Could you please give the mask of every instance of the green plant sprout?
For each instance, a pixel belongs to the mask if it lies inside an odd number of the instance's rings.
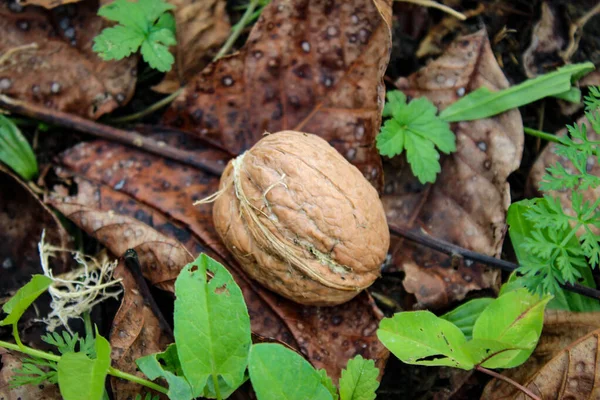
[[[176,44],[175,29],[175,21],[172,14],[167,12],[175,7],[162,0],[140,0],[136,2],[125,0],[117,0],[99,8],[98,14],[108,20],[118,22],[116,26],[105,28],[94,40],[93,50],[104,60],[119,60],[129,56],[140,49],[143,59],[153,68],[163,72],[171,70],[174,59],[173,55],[169,52],[168,47]]]
[[[32,149],[28,142],[14,122],[0,113],[0,161],[7,165],[19,175],[23,179],[27,181],[32,180],[38,173],[38,165]]]

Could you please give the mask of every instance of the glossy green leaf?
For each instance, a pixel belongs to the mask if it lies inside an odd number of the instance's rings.
[[[28,142],[13,121],[1,114],[0,115],[0,161],[7,165],[25,180],[30,180],[38,174],[38,165],[32,149]]]
[[[469,356],[461,350],[467,339],[459,328],[447,320],[438,317],[428,311],[399,312],[391,318],[383,318],[376,333],[381,342],[397,357],[402,361],[409,364],[426,365],[449,366],[469,370],[473,368],[473,363]]]
[[[98,334],[95,341],[96,359],[91,359],[82,353],[67,353],[63,355],[58,363],[58,382],[61,394],[64,400],[98,400],[102,399],[104,392],[105,381],[110,365],[110,346],[107,340]]]
[[[252,346],[249,358],[249,375],[258,400],[332,400],[332,396],[329,391],[321,382],[321,375],[301,356],[295,352],[279,344],[264,343]]]
[[[570,91],[572,82],[585,74],[594,70],[594,65],[590,62],[567,65],[553,72],[545,74],[497,92],[493,92],[484,87],[477,89],[440,112],[440,117],[448,122],[466,121],[485,118],[496,115],[511,109],[525,105],[549,96],[559,95]]]
[[[509,343],[505,343],[493,340],[485,339],[474,339],[469,341],[463,346],[463,350],[471,356],[475,365],[480,365],[487,368],[503,368],[513,360],[517,352],[523,350],[529,350],[526,348],[517,346]]]
[[[361,355],[357,355],[356,357],[348,361],[347,367],[343,370],[339,382],[340,396],[341,400],[374,400],[376,397],[376,391],[379,385],[378,379],[379,373],[379,369],[375,367],[374,361],[369,359],[364,359]]]
[[[26,310],[40,295],[46,291],[48,287],[52,284],[52,280],[48,277],[43,275],[33,275],[32,279],[24,286],[20,288],[17,292],[3,307],[3,311],[8,315],[4,320],[0,321],[0,326],[16,324]]]
[[[150,380],[154,380],[158,378],[164,378],[167,382],[169,387],[168,396],[170,400],[189,400],[193,399],[191,386],[184,377],[178,357],[175,344],[170,344],[164,352],[153,354],[139,358],[136,362],[139,368]]]
[[[174,334],[179,359],[186,378],[192,386],[193,396],[215,397],[217,391],[223,396],[230,393],[243,383],[251,340],[250,320],[242,293],[229,272],[220,264],[203,253],[195,261],[185,267],[180,273],[175,283]],[[209,271],[214,275],[208,280]]]
[[[511,291],[498,298],[485,309],[475,323],[473,330],[473,339],[481,339],[492,340],[509,344],[527,350],[516,350],[511,353],[512,357],[503,367],[510,368],[522,364],[534,350],[542,330],[545,307],[552,297],[548,296],[540,297],[523,288]]]
[[[318,370],[317,371],[321,378],[321,384],[328,390],[331,395],[333,400],[338,400],[339,398],[337,388],[333,383],[332,379],[328,376],[326,371],[324,369],[320,369]]]
[[[474,299],[467,302],[445,314],[440,317],[456,325],[463,333],[468,341],[472,338],[472,332],[475,322],[481,313],[488,305],[495,300],[492,298],[477,298],[479,299]]]

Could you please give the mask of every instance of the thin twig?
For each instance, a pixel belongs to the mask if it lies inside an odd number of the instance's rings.
[[[222,174],[224,166],[215,161],[198,159],[198,153],[182,150],[177,148],[141,135],[137,132],[122,130],[85,119],[75,115],[48,109],[38,105],[13,99],[4,95],[0,95],[0,109],[4,109],[16,114],[42,121],[51,124],[74,130],[100,138],[118,143],[188,165],[218,176]]]
[[[129,122],[137,120],[142,118],[158,110],[163,107],[167,106],[176,98],[183,92],[183,87],[178,89],[172,93],[168,96],[152,104],[146,108],[138,112],[120,117],[107,119],[106,122],[114,124],[120,124]]]
[[[465,15],[445,5],[432,0],[395,0],[398,1],[415,4],[427,7],[435,8],[445,12],[461,20],[466,20],[467,18]]]
[[[421,230],[407,229],[397,226],[389,225],[389,229],[391,233],[427,247],[452,256],[456,256],[509,272],[515,271],[520,265],[466,249],[431,236]],[[588,297],[600,300],[600,291],[578,284],[560,284],[563,289]]]
[[[213,61],[217,60],[227,54],[230,50],[241,34],[248,21],[251,17],[255,9],[258,4],[258,0],[251,0],[248,5],[245,12],[240,19],[237,24],[234,30],[214,58]]]
[[[541,400],[541,398],[537,396],[528,389],[514,380],[496,372],[483,367],[478,364],[475,369],[486,374],[498,379],[502,380],[515,387],[534,400]]]

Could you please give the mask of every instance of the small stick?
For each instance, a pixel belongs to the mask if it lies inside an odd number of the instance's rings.
[[[403,228],[398,226],[389,225],[389,229],[392,234],[402,237],[414,242],[452,256],[457,256],[484,264],[494,268],[500,269],[505,271],[512,272],[519,268],[519,265],[514,263],[466,249],[431,236],[421,230]],[[563,289],[573,292],[595,299],[600,300],[600,291],[592,288],[577,284],[560,284]]]
[[[497,379],[502,380],[515,387],[534,400],[541,400],[541,398],[537,396],[528,389],[514,380],[496,372],[483,367],[480,365],[478,365],[474,368],[479,371],[489,375]]]
[[[397,1],[415,4],[427,7],[435,8],[445,12],[461,20],[466,20],[467,18],[465,15],[445,5],[432,0],[395,0]]]
[[[147,283],[143,276],[139,262],[138,256],[136,251],[132,249],[128,249],[123,256],[124,261],[126,266],[132,274],[145,302],[151,309],[159,321],[159,324],[162,330],[172,337],[173,337],[173,331],[170,325],[166,320],[160,309],[154,299],[151,293]]]
[[[100,138],[118,143],[191,166],[220,177],[224,169],[224,165],[219,164],[215,161],[199,160],[196,153],[183,150],[177,148],[141,135],[137,132],[118,129],[110,126],[101,124],[72,114],[45,108],[35,104],[16,100],[4,95],[0,95],[0,107],[13,113],[31,118],[55,125],[71,129]]]

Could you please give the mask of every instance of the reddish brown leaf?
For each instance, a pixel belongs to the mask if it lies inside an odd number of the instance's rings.
[[[457,138],[457,152],[442,159],[442,171],[433,185],[422,186],[405,165],[391,167],[386,176],[384,203],[389,223],[409,228],[419,227],[431,235],[478,252],[494,256],[499,256],[506,229],[505,217],[510,198],[507,176],[519,166],[523,144],[522,122],[518,110],[512,110],[492,118],[454,124],[452,128]],[[452,43],[444,55],[408,78],[401,78],[397,83],[398,87],[413,98],[426,96],[441,110],[465,94],[482,86],[495,90],[508,87],[508,83],[496,62],[485,30],[461,37]],[[471,290],[495,287],[499,272],[480,268],[461,260],[455,260],[426,248],[403,241],[398,241],[392,248],[395,264],[401,266],[406,274],[404,285],[408,291],[415,294],[422,307],[443,307],[454,301],[462,299]]]
[[[12,0],[0,2],[0,93],[20,99],[42,104],[48,107],[92,118],[97,118],[129,100],[133,93],[136,73],[135,66],[137,61],[135,57],[115,62],[103,62],[92,50],[92,40],[105,26],[104,20],[96,15],[97,5],[94,1],[68,5],[51,10],[32,6],[24,7]]]
[[[130,198],[104,187],[91,192],[78,180],[79,190],[88,190],[88,195],[82,195],[76,200],[91,207],[130,215],[149,223],[166,234],[180,238],[188,247],[199,239],[186,237],[180,230],[169,230],[163,222],[165,217],[159,218],[159,210],[165,214],[176,224],[181,224],[204,243],[209,243],[221,257],[243,290],[252,320],[253,331],[262,336],[274,337],[302,351],[315,366],[326,368],[330,375],[337,378],[348,359],[359,353],[366,357],[375,359],[381,369],[385,363],[388,353],[374,335],[381,316],[367,294],[359,296],[351,302],[334,308],[303,307],[282,298],[258,286],[243,274],[233,259],[219,242],[213,227],[210,206],[194,207],[193,201],[215,192],[219,178],[210,176],[203,172],[117,145],[103,142],[93,142],[77,146],[66,153],[62,161],[76,172],[84,175],[88,178],[116,188],[131,196]],[[205,151],[203,157],[220,157]],[[115,200],[106,200],[107,195]],[[123,200],[117,200],[118,194]]]
[[[213,63],[191,81],[165,117],[166,123],[215,140],[235,154],[249,148],[267,131],[296,130],[318,134],[327,140],[379,187],[382,179],[380,158],[373,144],[380,125],[384,93],[382,78],[389,58],[391,11],[390,0],[340,0],[324,1],[296,0],[290,1],[274,0],[264,9],[245,46],[237,53]]]
[[[6,349],[0,347],[0,399],[5,400],[25,400],[29,399],[44,400],[62,400],[58,386],[46,383],[38,385],[27,385],[11,389],[9,385],[12,378],[15,375],[14,370],[22,367],[22,360],[26,357],[19,353],[7,351]]]
[[[125,372],[142,377],[145,376],[137,370],[135,360],[143,356],[163,351],[167,345],[173,342],[173,338],[161,330],[159,321],[149,306],[145,304],[144,299],[134,278],[121,260],[115,271],[114,277],[122,279],[122,285],[124,290],[121,304],[114,319],[110,337],[112,366]],[[144,390],[136,383],[111,377],[111,386],[116,400],[132,399]]]
[[[21,182],[18,178],[0,166],[0,186],[2,190],[0,197],[0,229],[2,240],[0,240],[0,297],[12,295],[18,289],[30,280],[32,274],[42,273],[38,249],[38,245],[44,228],[46,232],[45,241],[54,245],[69,248],[70,242],[69,236],[53,213],[38,198],[25,183]],[[68,253],[63,253],[53,260],[53,269],[56,274],[65,272],[69,264]]]

